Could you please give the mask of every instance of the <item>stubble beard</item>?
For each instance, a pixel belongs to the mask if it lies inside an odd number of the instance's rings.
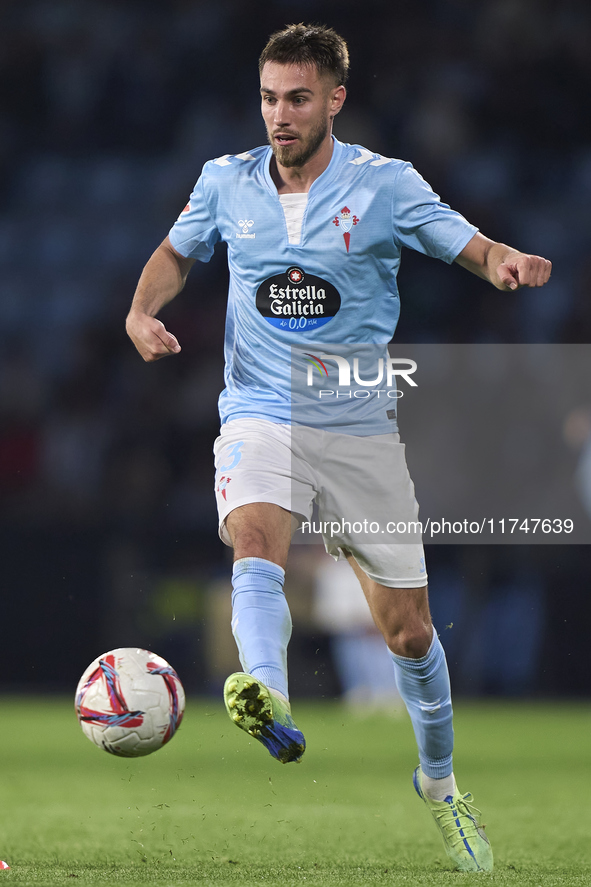
[[[273,142],[270,133],[267,134],[276,161],[285,168],[294,168],[303,167],[317,152],[321,146],[329,131],[329,122],[321,119],[316,128],[311,131],[306,142],[302,144],[300,140],[293,146],[280,146]]]

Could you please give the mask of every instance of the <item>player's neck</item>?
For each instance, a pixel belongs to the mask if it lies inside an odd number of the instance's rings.
[[[316,153],[307,163],[300,167],[285,167],[278,163],[274,155],[271,159],[270,173],[279,195],[291,193],[307,193],[313,183],[326,169],[331,161],[333,150],[333,138],[329,136]]]

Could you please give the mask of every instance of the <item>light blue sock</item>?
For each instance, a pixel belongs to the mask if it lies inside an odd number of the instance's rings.
[[[427,655],[419,659],[411,659],[392,654],[398,688],[409,712],[419,750],[419,757],[422,773],[433,778],[443,778],[452,774],[453,735],[451,693],[449,677],[444,650],[434,629],[432,642]]]
[[[238,647],[240,661],[245,672],[254,675],[268,687],[278,691],[288,698],[287,668],[287,646],[291,636],[292,626],[290,611],[283,590],[285,572],[281,567],[265,559],[256,557],[247,557],[237,560],[234,564],[232,581],[234,590],[232,596],[233,613],[232,618],[232,631]]]

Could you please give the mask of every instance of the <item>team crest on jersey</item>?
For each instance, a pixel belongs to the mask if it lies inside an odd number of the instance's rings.
[[[231,478],[227,476],[222,476],[219,480],[216,490],[218,492],[223,496],[224,500],[227,500],[227,495],[226,491],[228,486],[231,481]]]
[[[351,229],[361,221],[356,215],[352,214],[348,207],[346,206],[341,209],[339,214],[332,220],[334,225],[341,228],[343,232],[343,236],[347,252],[349,252]]]
[[[306,271],[299,267],[293,266],[282,273],[272,276],[261,283],[256,292],[256,306],[261,315],[273,326],[289,331],[299,331],[317,328],[324,325],[332,319],[340,309],[341,299],[339,292],[333,284]]]
[[[246,218],[238,220],[238,224],[242,230],[236,233],[236,238],[243,239],[254,239],[257,235],[254,233],[250,233],[250,230],[254,224],[254,221],[251,219]]]

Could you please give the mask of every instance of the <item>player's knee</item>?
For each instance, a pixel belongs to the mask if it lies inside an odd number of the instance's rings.
[[[249,557],[256,557],[270,559],[270,555],[274,546],[274,541],[264,530],[256,528],[250,528],[242,531],[235,534],[233,540],[233,546],[236,558]]]
[[[385,636],[386,643],[391,651],[396,655],[414,659],[421,658],[427,654],[432,640],[432,627],[427,625],[423,622],[417,622],[412,624],[396,626]]]
[[[226,517],[226,527],[231,540],[235,558],[256,557],[266,559],[278,564],[284,568],[291,537],[291,514],[278,506],[266,503],[253,503],[235,509]]]
[[[255,526],[251,527],[242,527],[232,538],[235,560],[247,557],[256,557],[271,561],[285,568],[289,541],[285,542],[281,537],[265,528]]]

